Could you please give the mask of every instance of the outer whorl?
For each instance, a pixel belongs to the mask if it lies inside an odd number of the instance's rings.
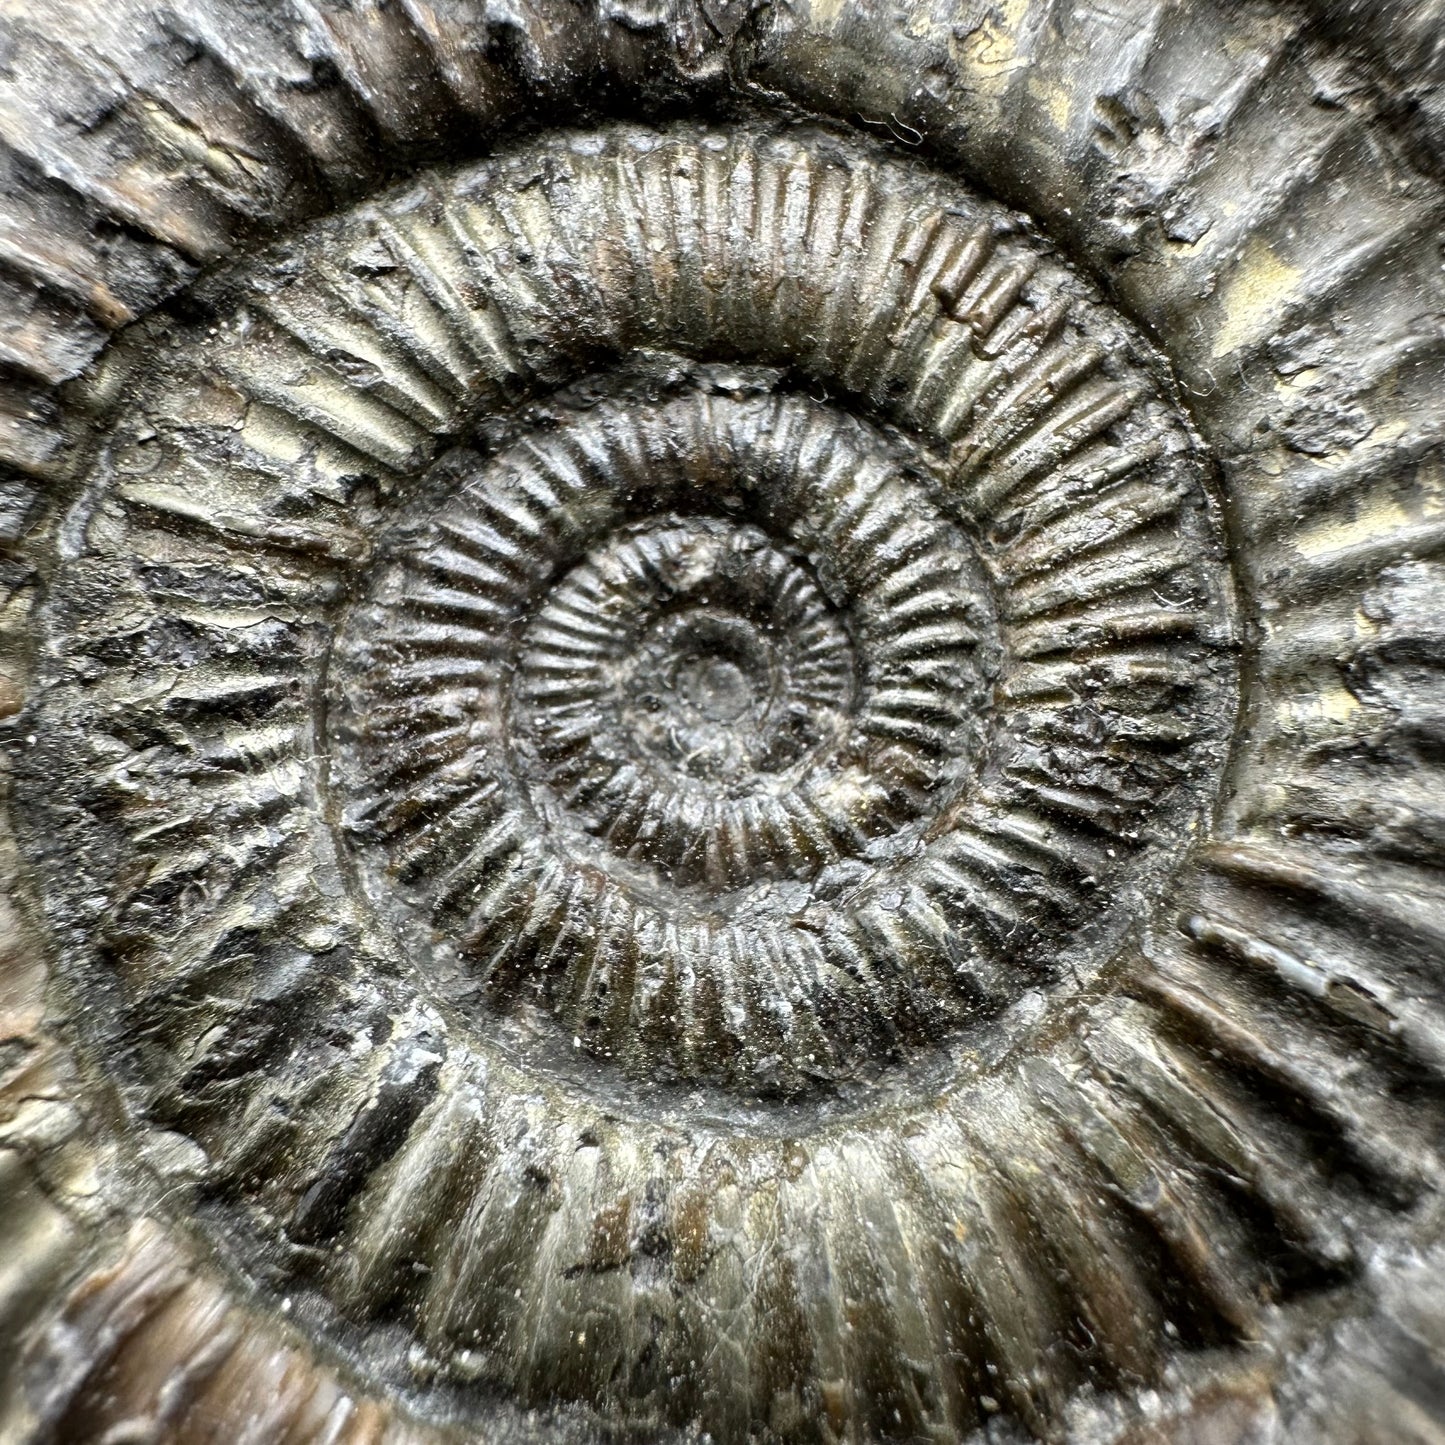
[[[706,1439],[729,1442],[1445,1440],[1438,1221],[1444,912],[1440,882],[1442,206],[1432,144],[1431,13],[1398,28],[1407,75],[1346,42],[1352,12],[1154,0],[952,7],[557,6],[132,4],[83,20],[79,6],[11,18],[0,120],[11,180],[0,196],[0,445],[8,534],[0,707],[10,719],[6,875],[14,901],[0,989],[0,1435],[22,1441]]]

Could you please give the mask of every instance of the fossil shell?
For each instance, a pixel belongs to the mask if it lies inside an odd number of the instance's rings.
[[[0,974],[0,1436],[21,1441],[588,1439],[1388,1442],[1443,1438],[1438,1235],[1444,1034],[1440,865],[1442,266],[1430,6],[1354,44],[1357,9],[1167,2],[862,5],[326,3],[18,8],[0,118],[12,179],[0,203],[0,447],[9,538],[0,702],[9,719],[7,946]]]

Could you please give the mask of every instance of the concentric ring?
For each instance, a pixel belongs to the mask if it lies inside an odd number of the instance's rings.
[[[567,1321],[600,1291],[662,1312],[664,1348],[692,1351],[720,1294],[760,1325],[769,1300],[823,1300],[790,1271],[830,1270],[822,1254],[765,1256],[767,1279],[729,1284],[720,1210],[742,1210],[735,1229],[796,1242],[819,1209],[828,1250],[848,1251],[867,1181],[898,1180],[892,1225],[923,1248],[929,1298],[978,1293],[987,1330],[1002,1331],[1008,1293],[992,1279],[1015,1127],[1052,1139],[1072,1181],[1139,1172],[1097,1135],[1069,1143],[1080,1096],[1044,1063],[1013,1073],[1036,1040],[1071,1037],[1213,804],[1236,697],[1229,576],[1205,458],[1157,357],[1014,217],[954,183],[823,133],[683,127],[545,138],[325,223],[291,250],[290,285],[250,287],[244,309],[156,385],[154,450],[114,485],[119,507],[163,538],[201,529],[260,591],[240,626],[212,625],[168,684],[159,743],[135,803],[112,817],[152,877],[110,938],[150,1022],[114,1064],[130,1108],[214,1150],[223,1249],[241,1262],[272,1249],[319,1324],[374,1350],[398,1301],[419,1357],[445,1381],[683,1419],[706,1404],[617,1383],[607,1329],[583,1351]],[[195,811],[187,746],[233,760],[234,780]],[[170,823],[185,808],[205,821],[204,875]],[[164,571],[134,584],[178,616],[189,608]],[[217,996],[239,1001],[200,1041],[189,1022]],[[822,1351],[851,1347],[821,1316],[805,1327]],[[1123,1288],[1145,1319],[1156,1286],[1133,1275]],[[817,1401],[819,1362],[782,1393]]]
[[[1057,977],[1065,941],[1085,914],[1095,847],[1028,835],[1027,797],[1045,739],[997,712],[994,687],[1001,647],[992,586],[925,453],[818,403],[787,395],[734,399],[693,389],[663,403],[601,404],[484,462],[454,455],[426,493],[429,515],[347,626],[333,672],[341,687],[333,712],[353,833],[383,842],[369,891],[383,900],[394,878],[419,893],[438,947],[466,959],[466,990],[481,986],[497,1008],[518,995],[551,1011],[580,1048],[652,1080],[722,1078],[765,1093],[848,1076],[914,1042],[999,1011],[1026,989]],[[707,727],[674,682],[680,666],[727,668],[734,691],[783,687],[791,768],[760,766],[748,756],[778,743],[738,719]],[[1168,782],[1139,762],[1115,797],[1118,832],[1139,831]],[[1098,766],[1120,737],[1073,732],[1071,766]],[[1038,878],[1049,913],[1020,915],[1019,887],[1007,871]],[[1069,868],[1044,881],[1039,859],[1072,852]],[[1016,935],[1006,968],[987,941]],[[662,713],[673,734],[641,734]],[[1048,773],[1067,755],[1054,737]]]
[[[809,866],[809,852],[788,819],[790,806],[812,810],[813,780],[799,777],[837,737],[856,691],[853,646],[805,565],[774,547],[759,529],[706,519],[676,518],[640,525],[598,548],[558,585],[525,638],[516,695],[524,716],[515,729],[547,762],[546,787],[617,851],[655,867],[672,883],[741,884],[760,874],[790,876]],[[838,856],[831,829],[813,859]]]
[[[58,790],[26,782],[28,808],[87,839],[85,874],[51,879],[72,985],[105,1002],[83,1026],[87,1056],[105,1059],[126,1137],[164,1128],[206,1156],[198,1230],[230,1267],[256,1272],[371,1378],[480,1419],[500,1393],[526,1407],[578,1399],[617,1429],[699,1424],[719,1436],[959,1436],[1001,1411],[1046,1438],[1092,1387],[1132,1391],[1191,1350],[1272,1329],[1272,1305],[1344,1277],[1357,1226],[1397,1210],[1426,1169],[1397,1054],[1437,1057],[1424,942],[1394,863],[1372,894],[1351,862],[1362,835],[1219,840],[1244,816],[1311,830],[1333,804],[1298,768],[1261,783],[1286,734],[1411,705],[1428,640],[1428,562],[1380,576],[1359,608],[1327,579],[1362,562],[1345,532],[1305,533],[1316,639],[1347,617],[1362,639],[1325,660],[1279,645],[1270,680],[1347,665],[1348,696],[1307,693],[1236,714],[1237,634],[1215,479],[1276,448],[1230,500],[1237,541],[1294,474],[1278,447],[1327,445],[1331,429],[1279,422],[1278,379],[1243,395],[1198,364],[1259,334],[1262,292],[1241,280],[1202,352],[1161,321],[1218,454],[1207,454],[1159,356],[1018,217],[911,158],[824,132],[756,120],[543,137],[351,210],[226,279],[215,335],[190,332],[106,453],[68,526],[36,757],[60,758]],[[1406,853],[1429,820],[1381,802],[1368,846]],[[1240,725],[1266,746],[1221,790],[1227,741]],[[1402,758],[1409,739],[1384,729],[1376,757]],[[1313,734],[1315,782],[1339,761]],[[800,797],[824,823],[792,827]]]

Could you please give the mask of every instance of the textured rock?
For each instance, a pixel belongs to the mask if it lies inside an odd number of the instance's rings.
[[[1384,1442],[1445,1440],[1439,1198],[1445,1019],[1442,859],[1442,270],[1437,6],[1255,3],[537,4],[14,4],[0,14],[0,711],[9,746],[0,1026],[0,1435],[20,1441],[706,1438],[716,1441]]]

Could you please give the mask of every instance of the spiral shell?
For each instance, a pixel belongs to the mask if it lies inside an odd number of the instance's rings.
[[[0,276],[29,275],[31,323],[14,333],[8,464],[38,483],[11,606],[14,948],[0,979],[0,1175],[22,1264],[0,1319],[18,1361],[0,1426],[18,1439],[587,1439],[684,1431],[728,1441],[1267,1439],[1409,1439],[1421,1341],[1445,1338],[1435,1294],[1442,1061],[1437,753],[1440,357],[1437,181],[1339,40],[1281,7],[1004,5],[884,19],[863,8],[354,6],[287,5],[294,25],[191,0],[149,48],[116,19],[24,21],[27,50],[86,80],[25,103],[71,128],[62,141],[36,123]]]

